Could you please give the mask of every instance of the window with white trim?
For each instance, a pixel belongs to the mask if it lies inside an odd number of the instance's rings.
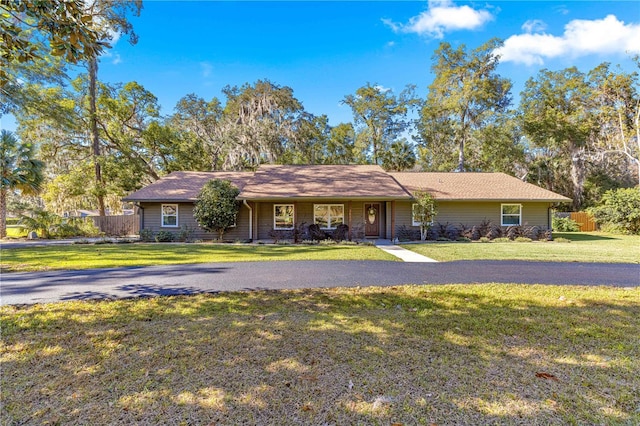
[[[290,230],[294,228],[294,212],[295,212],[293,204],[274,204],[274,230]]]
[[[322,229],[336,229],[338,225],[344,224],[344,204],[314,204],[314,223],[318,225]]]
[[[161,227],[178,227],[178,204],[161,204]]]
[[[421,216],[423,213],[418,203],[413,203],[412,206],[412,226],[421,226],[422,224],[422,220]],[[431,226],[433,225],[433,219],[434,215],[432,209],[431,216],[431,221],[427,223]]]
[[[522,204],[501,204],[501,226],[521,225]]]

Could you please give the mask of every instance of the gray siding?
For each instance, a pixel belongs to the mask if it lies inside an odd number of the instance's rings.
[[[217,239],[217,233],[210,233],[201,228],[197,223],[193,215],[194,203],[142,203],[144,219],[144,228],[156,232],[163,230],[174,232],[179,232],[181,226],[186,226],[190,229],[194,229],[193,238],[207,240]],[[249,211],[246,206],[242,205],[238,214],[236,227],[228,230],[224,235],[224,240],[244,240],[249,238]],[[161,204],[178,204],[178,227],[161,227]]]
[[[480,224],[483,220],[489,220],[496,225],[501,225],[501,202],[437,202],[437,213],[434,221],[442,224],[449,223],[454,226],[458,226],[462,224],[469,227]],[[547,229],[549,227],[548,218],[549,217],[548,208],[552,205],[547,203],[523,202],[519,203],[516,202],[508,204],[522,204],[521,219],[521,225],[536,226]],[[412,221],[411,202],[396,202],[396,228],[403,225],[410,229],[418,229],[418,227],[412,227]]]

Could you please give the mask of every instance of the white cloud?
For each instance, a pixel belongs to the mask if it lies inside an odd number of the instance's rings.
[[[391,91],[391,89],[383,86],[381,85],[377,85],[373,87],[378,90],[381,93],[385,93]]]
[[[547,26],[543,21],[539,20],[528,20],[522,25],[521,29],[527,33],[539,32],[543,31],[547,29]]]
[[[112,62],[115,66],[116,65],[121,63],[122,62],[122,58],[121,58],[120,54],[116,53],[114,56],[114,60],[113,58]]]
[[[509,37],[501,48],[497,49],[495,53],[501,56],[501,61],[521,63],[528,65],[543,65],[545,60],[562,56],[578,57],[593,54],[613,54],[640,53],[640,24],[626,24],[618,19],[613,15],[609,15],[603,19],[597,20],[572,20],[565,26],[563,35],[556,36],[540,32],[534,33],[530,32]],[[540,25],[530,25],[524,24],[523,30],[541,31]]]
[[[206,78],[210,76],[211,75],[213,70],[213,66],[210,64],[206,62],[201,62],[200,65],[201,69],[201,73],[202,77]]]
[[[456,6],[451,0],[430,0],[428,4],[428,9],[420,14],[409,19],[408,23],[404,24],[396,23],[386,18],[382,21],[396,32],[413,33],[434,38],[443,39],[445,32],[460,30],[472,30],[480,27],[487,22],[493,20],[493,16],[488,10],[476,10],[468,6]]]

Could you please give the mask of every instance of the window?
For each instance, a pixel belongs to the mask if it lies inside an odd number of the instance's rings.
[[[161,227],[178,227],[178,204],[162,204],[161,209]]]
[[[412,226],[421,226],[422,224],[422,217],[421,219],[422,212],[419,205],[420,204],[414,203],[412,205]],[[433,225],[433,210],[431,216],[431,220],[429,223],[430,226]]]
[[[337,226],[344,223],[344,205],[340,204],[316,204],[314,207],[314,223],[319,225],[321,229],[336,229]]]
[[[521,223],[521,216],[522,204],[501,204],[501,226],[520,225]]]
[[[274,230],[289,230],[294,228],[294,204],[275,204],[274,207]]]

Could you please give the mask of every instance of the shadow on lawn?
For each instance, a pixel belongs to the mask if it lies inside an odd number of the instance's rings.
[[[614,240],[621,239],[614,236],[596,235],[592,233],[587,233],[573,232],[569,233],[557,232],[553,232],[553,239],[561,237],[569,239],[573,241],[593,241]]]
[[[92,305],[55,304],[45,308],[12,308],[2,317],[6,348],[26,348],[34,355],[6,357],[2,368],[13,373],[2,376],[6,418],[17,423],[28,421],[152,423],[186,418],[191,423],[239,424],[388,424],[392,423],[521,424],[631,424],[639,420],[640,397],[637,393],[640,368],[637,364],[640,327],[640,305],[637,291],[548,288],[508,293],[493,285],[481,291],[454,286],[432,287],[254,292],[121,301]],[[142,295],[157,292],[158,288],[128,288]],[[535,376],[542,371],[555,379]]]

